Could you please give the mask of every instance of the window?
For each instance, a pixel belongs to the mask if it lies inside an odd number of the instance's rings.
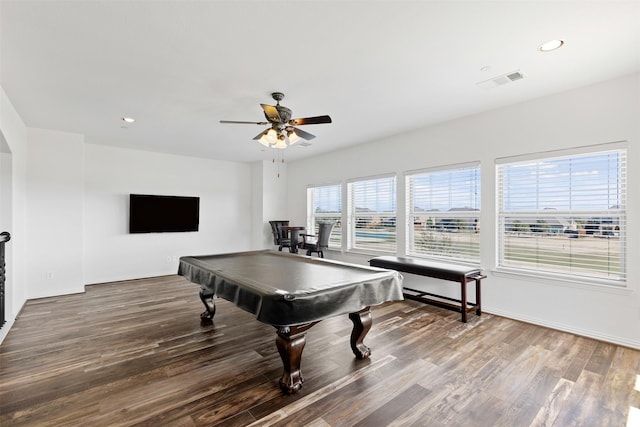
[[[573,277],[580,276],[587,278],[614,280],[619,285],[626,279],[625,264],[626,221],[625,212],[626,184],[626,149],[612,150],[502,163],[498,165],[498,266],[516,269],[559,274]]]
[[[329,247],[341,248],[342,236],[342,197],[340,184],[312,187],[308,189],[308,200],[310,204],[308,211],[308,226],[309,234],[318,234],[318,222],[331,221],[335,223],[329,242]]]
[[[350,197],[350,249],[389,252],[396,253],[396,178],[393,176],[352,182],[348,185]]]
[[[478,163],[471,165],[464,165],[409,174],[406,176],[407,206],[407,255],[426,256],[479,263],[480,245],[479,239],[480,199],[480,167]]]

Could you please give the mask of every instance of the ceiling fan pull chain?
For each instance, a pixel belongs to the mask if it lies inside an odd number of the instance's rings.
[[[285,162],[284,161],[284,154],[281,154],[283,150],[273,148],[272,151],[272,163],[277,165],[277,176],[279,179],[280,175],[280,164]],[[276,151],[278,154],[278,160],[276,164],[276,161]]]

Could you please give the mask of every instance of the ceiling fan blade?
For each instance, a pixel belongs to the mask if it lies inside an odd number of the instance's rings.
[[[315,138],[316,136],[300,129],[294,128],[291,131],[299,137],[306,140],[311,140]]]
[[[292,119],[288,122],[293,125],[300,125],[321,124],[332,123],[330,116],[326,115],[321,116],[312,117],[304,118],[299,118]]]
[[[264,104],[260,104],[264,111],[264,113],[268,120],[277,122],[281,122],[282,121],[278,111],[275,106],[272,106]]]
[[[220,123],[231,124],[251,124],[262,125],[266,125],[269,123],[267,122],[260,122],[240,121],[236,121],[224,120],[220,120]]]

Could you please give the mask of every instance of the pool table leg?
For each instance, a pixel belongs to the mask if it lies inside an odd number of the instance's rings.
[[[371,349],[363,343],[364,339],[372,325],[372,315],[369,307],[367,307],[355,313],[350,313],[349,317],[353,323],[353,329],[351,335],[351,347],[353,352],[358,359],[365,359],[369,357],[371,353]]]
[[[296,393],[302,388],[303,378],[301,372],[301,360],[302,354],[306,341],[306,331],[319,322],[314,322],[308,324],[296,326],[283,326],[277,327],[277,332],[276,345],[282,360],[284,371],[280,381],[280,385],[283,390],[290,394]]]
[[[214,294],[202,288],[199,294],[201,300],[205,306],[206,310],[202,313],[200,315],[201,320],[212,321],[216,311],[215,303],[214,298]]]

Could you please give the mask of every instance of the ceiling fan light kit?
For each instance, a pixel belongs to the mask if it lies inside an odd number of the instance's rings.
[[[280,105],[280,101],[284,98],[284,94],[280,92],[272,92],[272,98],[277,101],[275,106],[264,104],[260,104],[263,110],[267,122],[233,121],[225,120],[221,120],[220,123],[244,124],[271,125],[269,127],[253,138],[266,147],[271,148],[284,149],[303,139],[307,141],[314,139],[316,136],[295,127],[303,125],[332,123],[332,119],[328,115],[312,117],[291,119],[292,113],[291,109],[284,106]]]

